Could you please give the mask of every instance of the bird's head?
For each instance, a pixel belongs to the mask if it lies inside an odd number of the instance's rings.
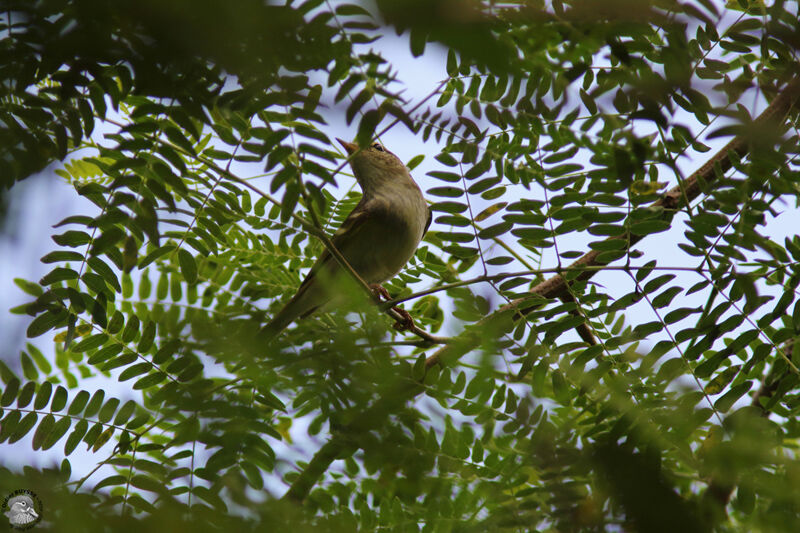
[[[376,142],[362,149],[356,144],[337,139],[344,148],[350,157],[350,164],[357,180],[365,193],[373,191],[380,187],[393,184],[397,182],[405,184],[409,181],[413,183],[405,165],[396,155],[386,149],[380,143]]]

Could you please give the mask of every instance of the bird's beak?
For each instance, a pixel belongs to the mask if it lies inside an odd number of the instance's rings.
[[[344,140],[337,138],[336,140],[342,145],[349,155],[350,155],[357,151],[358,149],[358,145],[344,141]]]

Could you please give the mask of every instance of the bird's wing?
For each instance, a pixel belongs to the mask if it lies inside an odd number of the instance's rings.
[[[320,284],[316,283],[317,277],[321,269],[328,268],[331,272],[338,267],[338,263],[326,247],[316,261],[294,295],[262,330],[266,337],[270,338],[276,335],[297,318],[302,318],[312,313],[329,301],[330,297],[327,293],[326,288]],[[366,223],[369,219],[363,197],[331,239],[332,243],[340,253],[347,258],[352,256],[352,249],[354,244],[359,242],[364,232],[369,230]]]
[[[369,211],[366,207],[366,203],[363,197],[356,206],[346,218],[331,238],[331,242],[334,246],[343,256],[347,257],[352,244],[359,242],[360,236],[364,228],[364,223],[371,217],[368,217]],[[300,289],[314,278],[321,268],[325,267],[331,260],[336,261],[326,246],[317,260],[311,268],[307,276],[301,285]]]
[[[427,218],[425,226],[422,235],[423,239],[428,230],[432,221],[432,211],[430,207],[426,206],[428,215]]]

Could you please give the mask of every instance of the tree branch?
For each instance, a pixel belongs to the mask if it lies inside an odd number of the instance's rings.
[[[688,205],[701,194],[702,188],[715,181],[718,169],[725,173],[732,165],[730,154],[735,153],[741,156],[747,155],[752,137],[752,132],[759,128],[751,128],[751,135],[739,135],[732,140],[686,180],[671,189],[651,205],[651,209],[664,209],[664,217],[670,217],[680,208]],[[556,274],[534,287],[526,297],[517,299],[501,307],[494,313],[475,324],[475,329],[480,329],[494,323],[496,316],[506,314],[510,311],[519,316],[529,313],[533,308],[524,306],[533,298],[539,297],[549,299],[558,298],[568,292],[566,279],[561,274]],[[763,126],[771,123],[782,124],[786,115],[800,96],[800,77],[789,83],[774,99],[755,121],[753,125]],[[456,343],[443,347],[427,359],[426,368],[456,360],[477,346],[481,336],[474,336],[474,342]],[[604,261],[601,255],[608,252],[592,250],[568,266],[571,269],[604,266],[611,261]],[[640,241],[642,236],[627,232],[619,237],[612,237],[606,240],[624,240],[628,242],[628,249]],[[575,277],[576,281],[584,281],[589,279],[602,269],[593,268],[584,270]]]
[[[299,223],[304,230],[321,241],[327,250],[333,255],[335,259],[364,290],[372,297],[372,292],[369,287],[342,255],[323,230],[294,213],[290,213],[290,217]],[[264,198],[274,205],[281,206],[280,202],[269,194],[264,192],[246,180],[234,174],[227,168],[223,168],[210,159],[190,152],[181,147],[156,136],[154,140],[201,162],[227,178],[251,190]],[[429,345],[446,344],[450,339],[433,335],[416,326],[412,326],[408,331],[418,336]],[[383,311],[399,324],[405,324],[405,319],[400,313],[390,308]],[[126,125],[110,119],[105,120],[120,127],[124,127]],[[334,176],[348,162],[344,161],[335,171]],[[315,215],[312,208],[309,204],[309,212]],[[380,299],[375,301],[380,304]]]
[[[558,274],[535,286],[527,296],[510,302],[464,331],[462,335],[444,346],[426,360],[426,371],[436,365],[454,361],[478,346],[485,337],[487,329],[508,327],[511,317],[531,311],[523,307],[532,300],[538,298],[555,298],[568,290],[566,280]],[[662,198],[653,204],[653,208],[662,208],[671,215],[680,207],[688,204],[700,194],[702,186],[716,180],[715,166],[721,168],[723,172],[731,167],[730,152],[747,155],[750,139],[746,136],[737,136],[683,183],[667,192]],[[301,503],[314,485],[346,446],[352,432],[367,431],[385,422],[385,417],[375,416],[365,416],[358,422],[348,427],[348,431],[335,434],[315,455],[283,498]],[[790,82],[755,121],[762,125],[776,120],[780,123],[800,96],[800,77]],[[569,268],[583,270],[577,276],[577,280],[588,280],[601,269],[594,268],[607,265],[599,259],[601,252],[591,251],[574,262]],[[423,390],[418,387],[411,387],[394,397],[394,402],[411,400]],[[640,241],[642,237],[630,234],[616,238],[628,240],[630,247]]]

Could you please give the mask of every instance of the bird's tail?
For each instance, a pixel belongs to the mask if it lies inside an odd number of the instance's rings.
[[[297,316],[292,311],[289,305],[287,304],[264,326],[262,328],[259,333],[259,339],[263,341],[270,341],[279,335]]]
[[[326,299],[324,293],[319,290],[316,283],[303,283],[298,291],[270,321],[263,327],[259,333],[260,340],[265,341],[270,341],[278,335],[290,324],[297,319],[307,316],[315,311]]]

